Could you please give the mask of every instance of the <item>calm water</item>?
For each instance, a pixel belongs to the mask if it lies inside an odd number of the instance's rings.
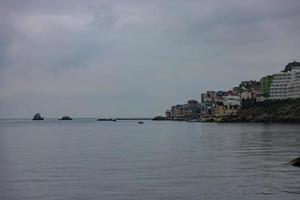
[[[93,119],[87,120],[61,121],[0,121],[0,200],[53,200],[82,199],[121,200],[188,199],[276,199],[281,200],[300,199],[300,168],[293,167],[285,164],[290,160],[300,155],[300,125],[236,124],[229,124],[170,122],[157,122],[147,121],[141,125],[135,121],[125,122],[97,122]]]

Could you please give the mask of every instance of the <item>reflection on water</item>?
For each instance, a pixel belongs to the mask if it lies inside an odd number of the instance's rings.
[[[300,169],[286,164],[290,160],[300,155],[300,125],[276,124],[229,124],[170,122],[157,122],[147,121],[141,126],[136,121],[122,122],[97,122],[93,119],[63,122],[54,120],[39,122],[20,120],[0,121],[0,199],[108,199],[112,200],[119,199],[288,199],[298,199],[300,194]]]

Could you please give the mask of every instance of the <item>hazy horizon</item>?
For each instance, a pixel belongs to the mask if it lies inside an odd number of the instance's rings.
[[[266,75],[278,72],[288,63],[294,60],[300,60],[300,0],[253,0],[249,2],[235,0],[221,1],[216,0],[162,1],[155,0],[151,1],[118,0],[114,1],[86,1],[82,0],[66,1],[29,0],[25,2],[13,0],[1,0],[0,8],[0,118],[31,117],[38,112],[45,117],[59,117],[66,115],[73,117],[150,117],[163,114],[165,110],[174,104],[184,103],[189,99],[200,100],[201,93],[210,90],[229,90],[244,80],[257,80]]]

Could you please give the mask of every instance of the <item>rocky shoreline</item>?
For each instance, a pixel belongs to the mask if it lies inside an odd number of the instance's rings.
[[[238,116],[234,118],[225,119],[224,121],[231,122],[254,122],[277,123],[300,123],[300,99],[286,99],[288,100],[283,100],[269,101],[259,102],[249,106],[250,105],[243,106],[241,110],[240,111]]]
[[[274,100],[262,101],[264,102],[258,102],[244,103],[240,111],[239,112],[238,116],[224,116],[220,119],[216,120],[213,116],[209,119],[203,120],[203,118],[201,122],[210,122],[227,123],[242,122],[249,123],[253,122],[272,123],[300,123],[300,98],[296,99]],[[152,119],[158,121],[167,120],[172,120],[162,116],[158,116]],[[173,120],[176,121],[189,121],[187,120],[181,119],[179,120]]]

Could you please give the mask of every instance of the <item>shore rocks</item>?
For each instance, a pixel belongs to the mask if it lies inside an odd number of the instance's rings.
[[[117,119],[113,118],[101,118],[97,119],[97,121],[117,121]]]
[[[257,102],[253,105],[249,106],[244,106],[240,111],[239,115],[236,120],[236,121],[241,122],[253,122],[276,123],[300,123],[300,98],[296,99],[275,100],[271,100],[262,102]]]
[[[300,167],[300,157],[297,158],[289,162],[289,164],[294,165],[292,166]]]
[[[32,120],[44,120],[43,116],[42,118],[40,114],[41,113],[36,113],[33,118]]]
[[[72,118],[68,116],[64,116],[60,119],[58,120],[72,120]]]
[[[158,121],[165,120],[169,120],[165,117],[161,116],[157,116],[152,119],[153,120],[156,121],[154,120]]]

